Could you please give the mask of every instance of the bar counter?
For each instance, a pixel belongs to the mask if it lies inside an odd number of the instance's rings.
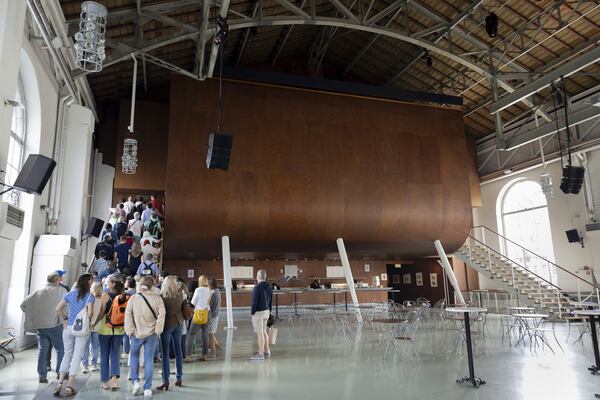
[[[348,288],[336,289],[310,289],[298,287],[299,288],[284,288],[279,290],[275,290],[273,294],[273,308],[277,302],[279,306],[288,306],[293,304],[296,296],[298,303],[303,305],[334,304],[334,293],[335,295],[335,303],[342,305],[345,303],[345,299],[347,298],[348,303],[352,303],[350,292]],[[382,287],[380,288],[356,288],[357,295],[359,303],[364,303],[387,302],[389,298],[387,292],[393,288]],[[232,291],[232,297],[233,307],[248,307],[251,305],[252,293],[252,289],[239,289]],[[221,289],[221,301],[222,307],[226,305],[225,293],[224,289]]]

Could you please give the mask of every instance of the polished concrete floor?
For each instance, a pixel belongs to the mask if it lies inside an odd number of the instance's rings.
[[[600,393],[600,376],[593,376],[586,369],[594,362],[589,334],[583,344],[566,344],[566,325],[557,326],[558,336],[564,348],[564,353],[552,342],[556,355],[547,349],[534,352],[522,347],[516,348],[501,343],[497,320],[490,318],[486,343],[479,343],[475,361],[476,375],[488,382],[478,389],[456,384],[455,380],[467,374],[467,361],[463,345],[453,346],[452,332],[445,336],[441,331],[430,328],[420,330],[418,344],[408,344],[396,351],[379,342],[379,336],[371,327],[365,326],[356,334],[345,338],[330,327],[316,327],[311,325],[279,323],[278,345],[272,347],[273,359],[262,361],[252,361],[247,358],[253,353],[253,338],[249,321],[237,321],[238,328],[232,335],[232,345],[215,360],[184,364],[184,387],[154,394],[157,399],[291,399],[493,399],[497,400],[536,399],[594,399],[594,393]],[[31,399],[45,390],[39,398],[50,392],[47,385],[38,385],[35,369],[36,350],[28,350],[17,354],[17,359],[0,369],[0,399]],[[130,392],[130,384],[121,381],[123,388],[118,392],[105,392],[98,388],[98,373],[92,373],[86,380],[76,398],[83,399],[133,398]],[[158,365],[155,369],[154,386],[160,384]],[[222,345],[226,343],[226,333],[221,333]]]

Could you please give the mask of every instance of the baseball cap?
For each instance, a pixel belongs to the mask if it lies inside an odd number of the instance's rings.
[[[62,270],[57,270],[53,272],[55,273],[61,277],[63,277],[66,273],[66,271]]]

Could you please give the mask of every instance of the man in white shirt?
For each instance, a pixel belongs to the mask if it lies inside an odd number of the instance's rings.
[[[129,196],[127,201],[124,204],[124,208],[126,215],[129,215],[135,206],[134,202],[133,201],[133,197],[131,196]]]

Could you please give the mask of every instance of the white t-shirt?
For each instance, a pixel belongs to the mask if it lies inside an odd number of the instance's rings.
[[[197,309],[209,309],[210,289],[206,287],[199,287],[195,289],[193,297],[190,303]]]
[[[147,254],[151,254],[154,256],[158,255],[160,251],[160,249],[158,248],[156,248],[150,244],[145,244],[147,245],[142,246],[143,259],[146,260],[146,256]]]
[[[133,219],[129,221],[128,228],[134,235],[135,236],[141,237],[142,233],[143,226],[143,222],[140,220]]]

